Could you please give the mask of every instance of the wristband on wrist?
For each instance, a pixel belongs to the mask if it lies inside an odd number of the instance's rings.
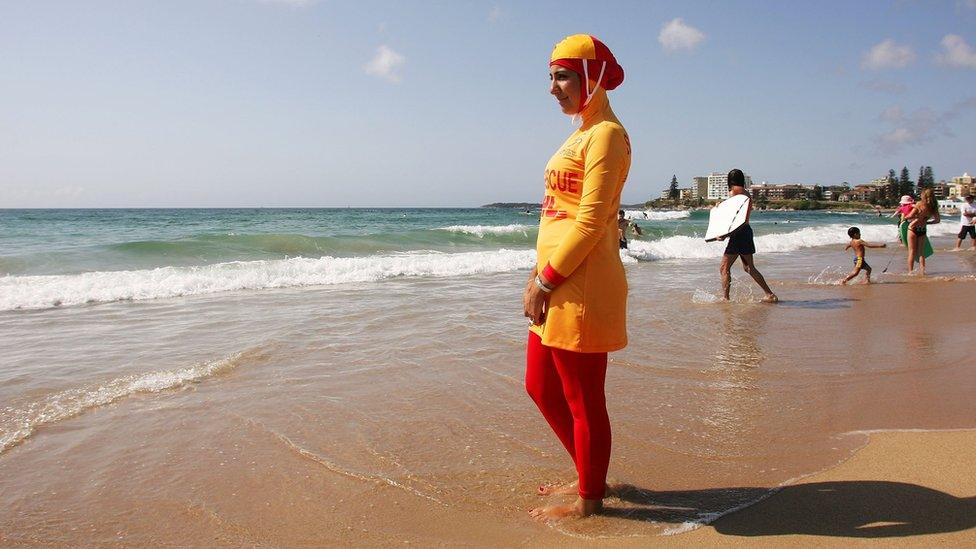
[[[536,286],[542,291],[546,293],[551,293],[555,288],[545,283],[539,275],[537,275],[534,280]]]

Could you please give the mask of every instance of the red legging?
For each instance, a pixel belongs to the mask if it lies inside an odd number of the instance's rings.
[[[604,499],[611,446],[611,429],[605,401],[604,387],[608,353],[579,353],[545,346],[538,335],[530,331],[527,348],[526,390],[574,461],[579,477],[579,495],[585,499]]]

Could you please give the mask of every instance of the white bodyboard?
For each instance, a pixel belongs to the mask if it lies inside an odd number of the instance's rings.
[[[748,212],[749,195],[741,194],[730,197],[710,210],[709,217],[709,224],[705,236],[706,242],[714,241],[733,232],[745,223]]]

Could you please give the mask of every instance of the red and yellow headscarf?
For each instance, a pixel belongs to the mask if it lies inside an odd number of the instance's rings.
[[[624,81],[624,72],[607,46],[595,37],[584,34],[570,35],[556,44],[550,57],[550,66],[555,65],[563,67],[576,72],[581,78],[581,96],[585,98],[580,107],[580,112],[589,103],[598,86],[606,90],[613,90]]]

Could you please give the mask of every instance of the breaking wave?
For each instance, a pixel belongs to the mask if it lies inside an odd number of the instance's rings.
[[[8,408],[0,409],[0,454],[19,444],[31,436],[38,427],[75,417],[91,409],[109,404],[137,393],[155,393],[199,382],[229,371],[246,361],[259,358],[265,354],[261,348],[253,348],[227,358],[203,363],[198,365],[171,370],[158,371],[121,377],[102,384],[60,391],[20,409]]]
[[[458,253],[412,252],[392,255],[342,258],[329,257],[218,263],[213,265],[182,267],[164,267],[146,270],[90,272],[70,275],[16,276],[0,277],[0,310],[39,309],[62,306],[132,300],[142,300],[208,294],[231,291],[297,287],[358,282],[370,282],[397,277],[445,277],[507,272],[531,268],[535,260],[535,250],[501,250]]]

